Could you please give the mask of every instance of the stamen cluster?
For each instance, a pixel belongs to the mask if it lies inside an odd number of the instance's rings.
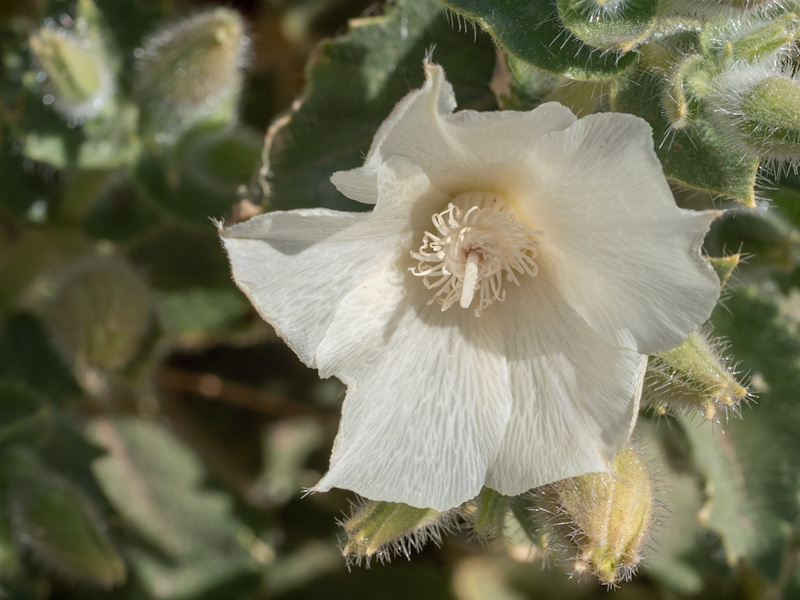
[[[411,252],[411,256],[419,261],[419,265],[409,270],[415,275],[423,277],[423,283],[429,289],[439,288],[427,304],[438,302],[444,311],[457,301],[462,308],[470,308],[477,291],[478,304],[474,311],[477,316],[493,302],[505,300],[505,291],[502,287],[503,274],[516,285],[521,284],[516,273],[537,276],[538,268],[535,262],[537,238],[542,232],[532,231],[511,212],[509,203],[499,195],[486,192],[470,192],[456,196],[442,212],[433,215],[432,220],[437,233],[425,232],[419,252]]]

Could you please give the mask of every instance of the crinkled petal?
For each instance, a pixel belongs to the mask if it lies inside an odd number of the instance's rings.
[[[684,210],[677,208],[652,146],[651,128],[641,119],[626,114],[588,115],[569,128],[540,139],[526,161],[524,173],[510,185],[510,195],[533,228],[543,231],[537,264],[551,275],[559,292],[576,311],[611,343],[649,354],[678,345],[709,317],[719,295],[719,282],[713,270],[700,255],[701,243],[716,212]]]
[[[307,365],[314,367],[316,350],[334,315],[338,302],[387,257],[378,252],[364,257],[364,246],[376,245],[376,240],[365,239],[364,222],[370,219],[370,214],[347,213],[323,209],[302,209],[293,211],[267,213],[224,229],[220,233],[230,261],[234,280],[265,320],[274,326],[276,331]]]
[[[361,202],[374,203],[377,197],[377,173],[381,164],[392,156],[407,157],[422,167],[437,188],[450,195],[477,190],[502,192],[506,183],[519,167],[521,157],[534,140],[550,132],[564,129],[575,122],[575,117],[570,110],[557,103],[545,104],[530,112],[505,111],[493,112],[480,112],[465,110],[453,113],[456,104],[452,86],[446,81],[441,66],[425,63],[426,83],[402,99],[378,131],[363,166],[353,170],[335,173],[331,180],[344,195]]]
[[[318,360],[339,375],[349,385],[328,472],[314,489],[325,492],[334,486],[352,490],[370,499],[397,502],[444,511],[476,496],[484,484],[488,466],[493,463],[509,417],[511,398],[501,333],[495,316],[463,319],[454,311],[441,311],[438,306],[425,306],[430,293],[416,281],[407,281],[414,276],[399,269],[392,278],[381,277],[365,282],[344,299],[319,349]],[[408,297],[416,289],[416,297]]]
[[[627,441],[637,415],[646,357],[628,349],[609,345],[567,305],[543,275],[509,292],[502,315],[513,394],[512,413],[498,455],[488,474],[486,485],[504,494],[516,495],[535,487],[584,473],[606,471],[610,461]]]
[[[324,209],[304,209],[267,213],[219,231],[228,254],[235,282],[248,297],[264,319],[274,326],[277,332],[308,366],[317,367],[316,351],[343,297],[373,274],[388,270],[401,253],[407,255],[409,240],[413,233],[412,221],[422,219],[413,213],[410,198],[416,198],[424,206],[426,202],[439,205],[447,198],[433,188],[422,170],[411,162],[401,158],[393,158],[383,165],[378,176],[385,201],[371,213],[349,213]]]

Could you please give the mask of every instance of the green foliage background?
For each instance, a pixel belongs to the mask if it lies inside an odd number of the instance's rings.
[[[763,23],[784,27],[744,37],[719,21],[678,28],[651,2],[642,2],[607,28],[586,28],[577,2],[508,0],[398,0],[381,4],[356,0],[251,1],[239,4],[249,39],[244,81],[231,102],[164,132],[137,93],[135,55],[148,35],[201,9],[181,0],[37,0],[0,4],[0,579],[0,596],[14,599],[94,598],[171,600],[285,598],[451,598],[459,600],[601,597],[608,593],[592,579],[569,578],[557,560],[542,560],[536,527],[523,500],[509,513],[505,539],[480,544],[467,532],[456,533],[407,561],[349,569],[339,550],[337,519],[350,512],[352,497],[341,491],[302,497],[326,468],[344,387],[303,367],[236,290],[210,218],[311,206],[363,211],[329,185],[330,173],[359,165],[377,127],[401,97],[422,83],[422,60],[430,50],[452,80],[462,109],[529,108],[544,100],[560,100],[577,111],[614,110],[637,113],[652,124],[661,161],[682,206],[728,208],[706,241],[710,256],[747,255],[713,317],[714,335],[726,337],[737,370],[749,378],[756,401],[712,424],[690,414],[659,416],[644,412],[637,433],[659,472],[659,523],[645,569],[614,593],[624,598],[790,598],[800,595],[798,506],[800,346],[800,179],[727,143],[714,119],[713,96],[696,91],[747,53],[783,51],[793,65],[797,24],[794,2],[783,2]],[[74,20],[86,24],[119,82],[106,113],[71,122],[41,100],[48,92],[27,40],[43,23],[70,29]],[[689,57],[702,67],[691,81],[682,66]],[[670,110],[690,116],[678,128]]]

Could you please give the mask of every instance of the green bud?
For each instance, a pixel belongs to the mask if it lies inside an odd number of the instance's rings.
[[[748,397],[748,389],[738,382],[727,360],[720,355],[722,344],[718,341],[712,341],[703,332],[693,332],[681,346],[658,354],[650,358],[646,375],[643,402],[660,414],[676,414],[688,411],[698,411],[708,420],[719,421],[719,411],[737,411],[741,402]]]
[[[442,530],[448,531],[451,527],[449,513],[439,513],[432,509],[422,509],[399,503],[365,501],[361,506],[356,508],[351,517],[342,523],[347,539],[342,551],[344,556],[360,565],[361,559],[366,559],[368,565],[373,556],[384,562],[398,555],[409,557],[412,550],[418,550],[431,539],[438,545],[441,541]]]
[[[732,18],[750,12],[773,8],[779,8],[784,0],[662,0],[661,12],[664,16],[675,15],[688,16],[705,21],[718,17]]]
[[[126,579],[126,567],[107,536],[106,527],[84,492],[66,480],[45,468],[34,454],[25,450],[17,450],[4,455],[4,469],[9,475],[9,509],[13,533],[18,544],[44,565],[68,581],[77,581],[105,588],[115,587]]]
[[[558,0],[558,10],[560,18],[567,30],[589,45],[608,50],[627,52],[639,45],[651,32],[656,22],[657,2],[653,0]]]
[[[714,118],[719,132],[724,135],[745,154],[760,157],[774,163],[788,162],[795,164],[800,155],[800,83],[789,74],[763,66],[736,66],[714,80],[715,92],[708,100],[714,105]]]
[[[477,497],[461,506],[460,511],[480,539],[487,540],[503,538],[508,513],[510,509],[510,497],[501,494],[489,488],[483,488],[481,492]]]
[[[543,510],[552,516],[552,536],[566,547],[575,574],[593,573],[604,585],[613,586],[631,577],[640,563],[653,526],[655,505],[653,485],[645,462],[639,452],[630,446],[620,451],[611,463],[611,473],[592,473],[560,481],[545,487],[540,492],[543,502]]]
[[[29,45],[37,63],[46,77],[44,103],[51,104],[67,118],[79,121],[92,118],[100,114],[108,105],[114,93],[114,85],[113,76],[109,67],[105,50],[98,42],[85,37],[81,37],[68,30],[61,28],[56,29],[46,26],[41,28],[29,38]]]
[[[56,344],[78,368],[95,367],[108,370],[120,368],[130,361],[138,351],[151,323],[151,299],[149,289],[143,278],[126,263],[116,258],[92,258],[76,264],[60,281],[46,315],[46,322]]]
[[[800,22],[796,14],[791,13],[768,19],[763,16],[755,16],[745,19],[722,19],[704,27],[701,42],[706,52],[715,55],[729,62],[742,61],[753,63],[763,60],[769,60],[780,53],[787,54],[800,34]]]
[[[706,257],[706,259],[714,269],[720,281],[721,288],[724,289],[741,261],[742,261],[742,255],[739,253],[722,257]]]
[[[704,92],[702,83],[705,79],[705,59],[698,55],[691,55],[678,64],[671,76],[667,81],[662,93],[662,104],[669,122],[674,129],[682,129],[691,123],[697,114],[698,108],[698,97]]]
[[[225,8],[217,8],[178,22],[149,37],[135,54],[137,60],[136,89],[149,115],[155,122],[155,126],[167,128],[181,126],[217,114],[227,121],[233,116],[242,81],[242,71],[248,40],[244,34],[244,26],[241,16],[235,11]]]

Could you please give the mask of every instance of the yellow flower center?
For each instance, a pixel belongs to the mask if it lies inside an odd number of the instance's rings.
[[[457,301],[462,308],[469,308],[477,294],[478,304],[474,311],[477,316],[494,301],[504,301],[503,276],[516,285],[520,284],[517,274],[535,276],[539,270],[535,263],[537,238],[542,232],[533,231],[516,219],[507,201],[497,194],[486,192],[471,192],[457,195],[442,212],[433,215],[432,220],[437,232],[425,232],[420,250],[410,255],[420,263],[409,271],[422,278],[426,288],[437,290],[428,303],[438,302],[444,311]]]

